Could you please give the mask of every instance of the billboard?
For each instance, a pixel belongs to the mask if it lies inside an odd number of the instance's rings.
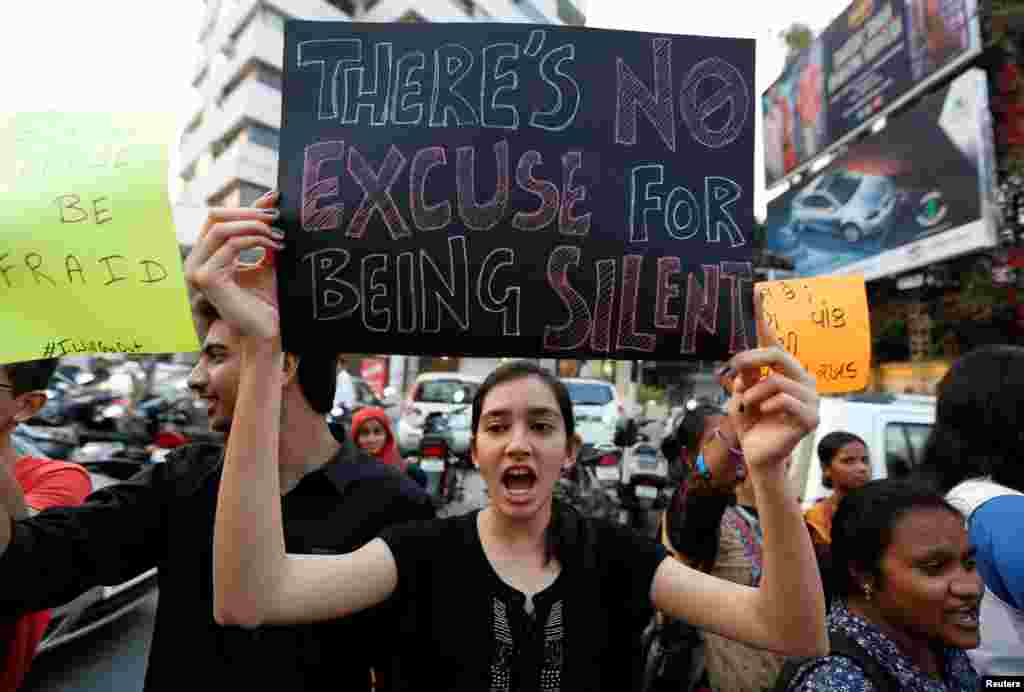
[[[985,72],[973,68],[898,117],[892,117],[884,131],[856,143],[815,177],[769,202],[767,221],[767,249],[792,259],[796,276],[859,273],[869,280],[896,274],[995,244],[995,210],[992,203],[994,169]]]
[[[770,186],[809,163],[814,158],[859,131],[879,115],[884,114],[980,52],[980,30],[977,18],[977,0],[855,0],[808,48],[788,64],[783,74],[763,95],[766,184]]]

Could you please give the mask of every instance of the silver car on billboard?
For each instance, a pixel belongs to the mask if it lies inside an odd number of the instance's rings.
[[[839,235],[851,244],[890,229],[904,196],[888,177],[844,171],[826,173],[799,193],[792,201],[792,224],[798,232],[813,230]]]

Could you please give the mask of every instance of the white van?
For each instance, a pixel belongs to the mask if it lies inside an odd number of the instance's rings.
[[[872,479],[892,477],[904,477],[920,464],[925,444],[934,424],[936,397],[923,396],[877,394],[860,394],[843,397],[821,397],[820,422],[814,434],[803,438],[794,452],[790,475],[791,481],[796,485],[803,507],[809,509],[817,500],[829,495],[831,491],[822,485],[822,474],[817,452],[819,442],[826,435],[835,431],[846,431],[860,436],[867,444],[870,458]]]

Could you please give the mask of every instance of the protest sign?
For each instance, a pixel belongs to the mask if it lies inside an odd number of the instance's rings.
[[[5,335],[0,347],[0,363],[100,352],[144,353],[198,351],[167,196],[167,143],[174,139],[174,118],[149,114],[23,113],[0,115],[0,317]]]
[[[503,24],[394,25],[291,21],[286,24],[279,185],[286,247],[277,260],[285,348],[298,351],[312,347],[364,352],[576,358],[720,359],[753,345],[750,231],[753,217],[753,40]]]
[[[754,286],[755,295],[762,296],[765,320],[782,344],[817,380],[817,388],[820,393],[842,393],[862,390],[868,385],[871,357],[871,332],[864,277],[849,276],[845,277],[822,277],[784,281],[759,282]]]

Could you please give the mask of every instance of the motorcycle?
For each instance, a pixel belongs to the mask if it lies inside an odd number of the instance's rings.
[[[651,445],[646,435],[638,435],[638,442],[624,450],[621,481],[618,488],[618,499],[621,507],[618,518],[620,523],[651,537],[656,537],[659,514],[670,504],[673,486],[667,460],[660,456],[657,449]]]
[[[17,427],[15,434],[25,440],[46,457],[59,460],[69,460],[80,443],[78,432],[74,426],[51,426],[22,424]]]
[[[423,433],[418,450],[418,467],[427,478],[426,490],[438,507],[453,501],[460,495],[457,470],[460,461],[452,451],[452,434],[448,424],[447,416],[443,413],[435,412],[428,415],[424,422]]]
[[[165,462],[168,454],[175,449],[191,442],[191,438],[177,431],[165,430],[157,433],[150,443],[114,441],[95,441],[87,442],[72,453],[70,460],[109,476],[125,479],[147,465]]]
[[[577,462],[564,471],[555,488],[555,497],[561,501],[574,507],[584,516],[615,521],[617,516],[618,503],[613,490],[603,483],[597,472],[598,466],[616,464],[620,451],[614,446],[600,446],[584,445],[577,456]]]

